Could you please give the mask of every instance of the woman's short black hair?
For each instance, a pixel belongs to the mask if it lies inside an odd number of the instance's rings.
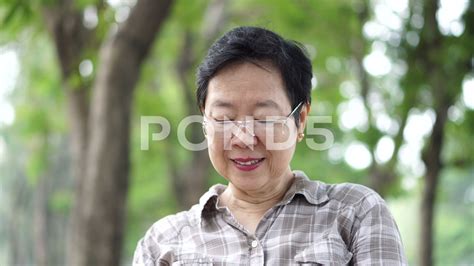
[[[311,90],[312,68],[311,62],[307,55],[305,48],[300,43],[290,40],[286,40],[277,34],[269,30],[258,27],[244,26],[235,28],[226,33],[211,46],[206,56],[197,71],[197,101],[200,109],[204,109],[208,86],[210,79],[220,70],[232,63],[243,61],[268,61],[280,70],[284,83],[286,92],[293,109],[301,102],[311,103]],[[296,114],[295,118],[298,118],[299,112],[295,112]]]

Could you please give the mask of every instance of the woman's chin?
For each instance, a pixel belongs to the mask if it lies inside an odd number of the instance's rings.
[[[263,187],[270,181],[263,177],[265,175],[259,174],[261,175],[235,175],[231,178],[229,180],[232,184],[232,185],[240,190],[249,192],[252,191],[259,191]]]

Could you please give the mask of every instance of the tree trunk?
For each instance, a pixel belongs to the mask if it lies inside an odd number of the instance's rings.
[[[133,90],[138,79],[140,71],[140,67],[144,60],[162,23],[169,12],[171,1],[139,0],[132,10],[129,17],[119,29],[117,33],[102,47],[100,55],[100,65],[93,88],[89,122],[89,141],[87,147],[86,166],[84,180],[82,207],[76,226],[74,239],[75,251],[68,260],[68,265],[119,265],[121,256],[123,228],[125,221],[125,214],[126,198],[128,187],[129,161],[130,116]]]
[[[68,101],[68,119],[70,123],[72,170],[75,186],[75,195],[70,217],[70,224],[67,253],[67,265],[119,265],[121,254],[126,197],[128,186],[129,162],[130,115],[133,91],[140,72],[140,68],[162,23],[169,12],[172,0],[161,1],[147,0],[137,1],[128,18],[114,35],[101,48],[99,66],[92,93],[92,101],[89,106],[88,90],[68,82],[71,75],[77,74],[77,70],[82,54],[94,35],[82,25],[82,12],[76,9],[72,0],[63,0],[43,10],[45,22],[55,44],[64,86]]]
[[[432,92],[436,117],[430,138],[422,155],[423,161],[426,167],[425,184],[421,201],[421,228],[420,232],[421,250],[420,265],[425,266],[433,265],[434,227],[435,207],[439,176],[443,166],[441,156],[444,139],[444,128],[446,123],[448,110],[455,100],[448,94],[447,75],[444,70],[442,65],[437,59],[442,50],[442,37],[439,31],[436,16],[438,8],[438,0],[431,0],[423,3],[424,7],[423,9],[425,22],[422,31],[422,40],[419,45],[418,49],[422,50],[419,54],[421,66]]]
[[[207,150],[195,151],[190,153],[191,159],[184,168],[179,166],[178,158],[172,148],[170,151],[169,162],[172,175],[172,182],[174,191],[177,196],[177,202],[180,210],[184,210],[195,204],[205,189],[208,176],[210,163],[207,154]],[[194,96],[191,90],[192,86],[189,78],[196,63],[196,56],[193,50],[193,44],[192,33],[187,31],[184,38],[184,42],[177,68],[177,72],[182,90],[184,95],[187,115],[189,116],[198,114],[198,110],[195,103]],[[201,141],[203,137],[201,126],[195,123],[190,125],[191,129],[190,142],[197,143]]]
[[[423,157],[426,166],[425,185],[423,192],[421,203],[421,251],[421,261],[420,265],[424,266],[433,265],[433,239],[434,231],[433,227],[434,221],[434,209],[436,198],[439,175],[442,168],[441,155],[444,137],[444,127],[446,120],[447,108],[443,108],[436,112],[436,119],[428,146],[426,152]]]
[[[67,235],[66,252],[66,257],[70,257],[75,251],[76,247],[71,243],[75,243],[74,235],[77,235],[76,229],[78,220],[81,215],[81,202],[84,197],[83,192],[83,183],[84,171],[86,167],[85,161],[88,137],[88,112],[89,107],[88,90],[79,85],[73,85],[68,81],[72,76],[77,75],[77,68],[86,43],[88,42],[91,35],[83,26],[82,21],[82,15],[80,11],[74,9],[73,1],[67,0],[63,0],[52,6],[47,6],[43,11],[43,15],[46,27],[51,35],[55,46],[57,57],[61,72],[62,85],[66,95],[67,103],[67,116],[69,124],[69,131],[71,162],[71,173],[73,178],[74,198],[69,220],[69,231]]]
[[[89,104],[87,95],[89,90],[69,88],[67,84],[62,84],[66,89],[68,105],[68,118],[71,123],[69,124],[71,149],[71,171],[73,179],[74,196],[72,206],[69,217],[66,248],[66,257],[72,256],[76,249],[74,244],[76,240],[74,237],[80,232],[77,232],[79,218],[81,217],[82,199],[88,195],[83,195],[84,189],[84,180],[86,165],[86,155],[88,139],[88,121],[89,117],[88,112]]]
[[[186,167],[183,168],[179,166],[178,158],[172,149],[168,157],[171,171],[175,195],[178,195],[177,200],[179,209],[184,210],[195,204],[206,188],[207,180],[209,176],[210,162],[208,156],[207,150],[191,152],[191,158]],[[197,57],[193,49],[194,39],[191,31],[186,31],[183,45],[176,69],[185,100],[187,115],[195,115],[199,113],[195,100],[193,87],[190,77],[194,77],[193,73],[197,64]],[[208,47],[218,34],[227,17],[225,12],[226,0],[213,0],[208,6],[204,16],[204,21],[199,39]],[[203,137],[201,125],[195,123],[191,125],[191,142],[196,143],[201,141]]]

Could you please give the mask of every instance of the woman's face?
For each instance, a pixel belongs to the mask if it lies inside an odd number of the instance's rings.
[[[205,119],[211,121],[255,121],[255,123],[246,123],[239,126],[232,123],[224,125],[226,132],[215,130],[216,124],[208,123],[204,126],[207,133],[209,155],[212,163],[219,174],[231,182],[233,186],[245,191],[266,191],[276,187],[280,183],[292,178],[292,174],[289,164],[294,153],[296,143],[298,139],[298,134],[303,132],[309,107],[304,105],[296,111],[301,112],[300,121],[300,128],[297,129],[293,115],[284,123],[277,123],[272,126],[265,125],[257,120],[281,119],[283,122],[293,110],[284,89],[284,83],[278,69],[267,63],[258,63],[264,68],[248,62],[243,62],[228,66],[220,71],[210,80],[204,109]],[[285,144],[279,146],[274,143]]]

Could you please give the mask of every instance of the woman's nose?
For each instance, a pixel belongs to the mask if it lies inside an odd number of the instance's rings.
[[[231,146],[237,146],[241,148],[249,148],[253,149],[253,148],[256,144],[257,140],[253,130],[253,124],[248,122],[249,121],[245,121],[245,122],[237,124],[233,131],[232,132],[231,141]]]

